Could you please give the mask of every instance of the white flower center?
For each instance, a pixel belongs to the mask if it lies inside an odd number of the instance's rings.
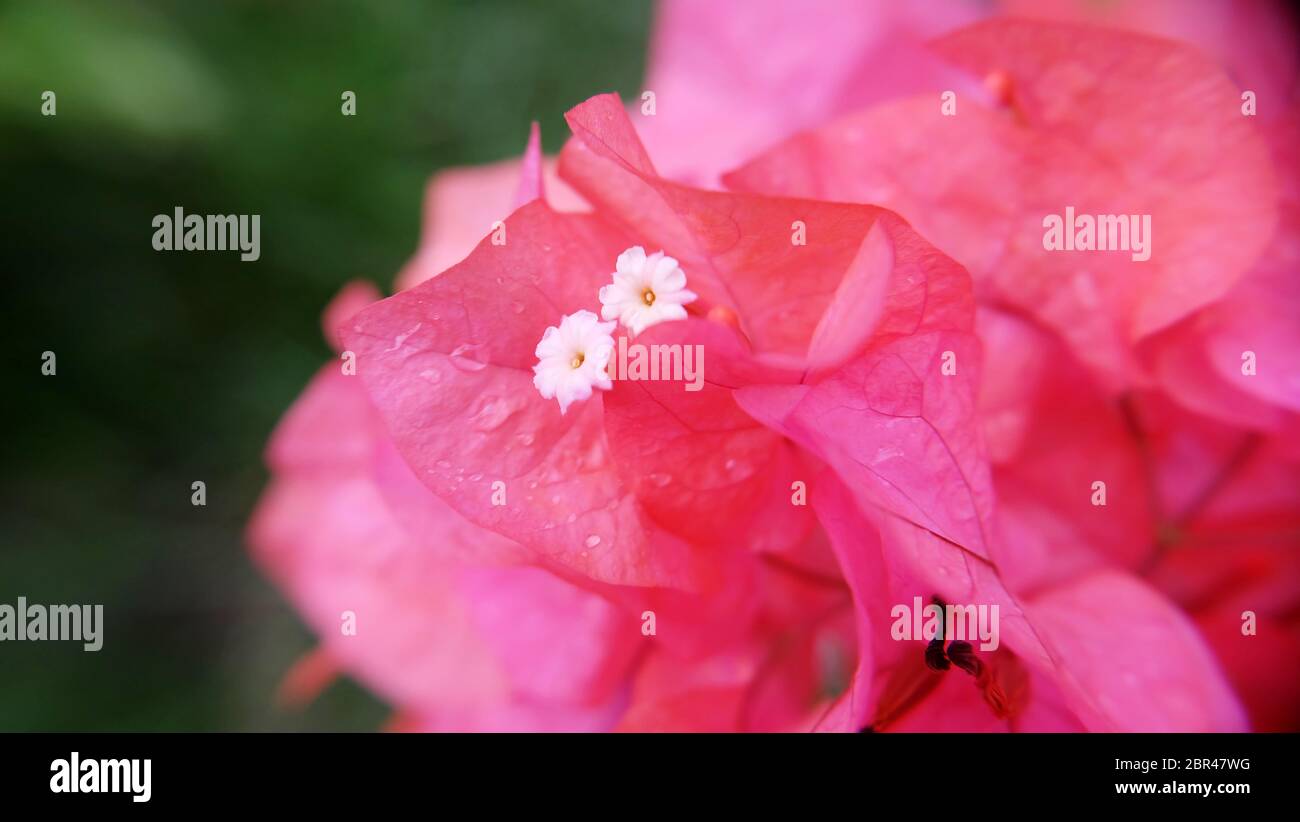
[[[695,300],[697,295],[686,289],[686,276],[675,259],[664,255],[662,251],[647,255],[641,246],[628,249],[618,256],[611,283],[602,287],[599,296],[602,306],[602,317],[606,320],[616,320],[622,323],[633,336],[660,322],[685,319],[687,315],[684,305]]]
[[[614,341],[611,334],[616,324],[612,322],[603,322],[591,311],[581,310],[562,318],[560,325],[547,328],[535,351],[539,361],[534,367],[534,385],[545,399],[556,399],[563,414],[573,402],[590,398],[594,388],[608,390],[613,387],[606,370],[614,349]]]

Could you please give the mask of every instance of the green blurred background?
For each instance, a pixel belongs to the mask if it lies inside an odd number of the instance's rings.
[[[278,418],[330,353],[320,334],[319,312],[345,281],[367,277],[385,289],[416,246],[423,186],[436,169],[519,155],[531,120],[541,120],[544,145],[553,153],[567,135],[562,112],[596,92],[617,90],[630,100],[639,88],[651,15],[650,1],[438,2],[283,0],[137,2],[0,2],[0,167],[3,171],[5,347],[4,467],[0,499],[0,602],[101,603],[105,606],[104,648],[89,654],[74,642],[0,642],[0,730],[206,730],[373,729],[390,711],[358,686],[341,680],[308,707],[294,712],[275,705],[274,690],[291,663],[315,644],[309,632],[248,560],[242,530],[267,476],[261,451]],[[154,252],[151,218],[180,204],[188,213],[261,214],[261,260],[242,264],[234,252]],[[207,482],[207,507],[190,505],[192,481]],[[340,115],[342,91],[357,93],[357,117]],[[41,116],[41,93],[57,93],[57,116]],[[57,354],[57,377],[39,373],[44,350]]]

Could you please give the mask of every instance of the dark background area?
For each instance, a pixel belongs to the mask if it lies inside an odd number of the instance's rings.
[[[384,723],[389,710],[352,682],[340,681],[302,711],[284,710],[273,699],[278,680],[315,640],[247,557],[243,528],[267,477],[261,453],[273,426],[330,352],[320,334],[319,313],[345,281],[366,277],[389,293],[394,275],[416,247],[423,187],[435,170],[519,155],[532,119],[540,120],[545,148],[554,153],[568,134],[561,114],[591,94],[613,90],[631,100],[638,91],[651,15],[649,1],[439,2],[268,0],[233,2],[21,2],[0,2],[0,168],[3,172],[3,277],[6,374],[0,504],[0,602],[104,604],[104,648],[87,654],[77,642],[0,642],[0,730],[206,730],[373,729]],[[236,252],[155,252],[151,219],[177,206],[196,214],[261,214],[261,259],[242,263]],[[357,92],[357,117],[340,115],[342,91]],[[41,376],[41,355],[48,349],[57,355],[57,376]],[[191,482],[207,483],[207,507],[191,506]],[[57,92],[57,116],[41,116],[41,93]]]

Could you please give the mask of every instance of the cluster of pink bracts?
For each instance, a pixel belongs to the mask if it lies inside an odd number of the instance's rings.
[[[542,158],[536,132],[522,161],[440,174],[431,185],[426,237],[391,298],[351,285],[326,312],[326,333],[343,358],[325,366],[277,429],[267,453],[273,477],[249,531],[256,558],[320,635],[322,646],[287,682],[300,695],[337,670],[355,677],[395,706],[397,729],[630,730],[1294,730],[1300,727],[1300,217],[1295,33],[1272,5],[1033,3],[1050,21],[985,18],[984,4],[667,3],[659,11],[645,98],[593,97],[566,115],[573,133],[556,163]],[[650,327],[637,342],[705,346],[704,390],[686,392],[676,383],[622,381],[561,413],[532,387],[537,340],[565,314],[592,309],[620,251],[638,245],[675,256],[698,296],[686,319]],[[895,639],[891,611],[916,599],[998,607],[1001,640],[995,651]],[[1150,255],[1044,248],[1045,217],[1072,213],[1149,216]]]

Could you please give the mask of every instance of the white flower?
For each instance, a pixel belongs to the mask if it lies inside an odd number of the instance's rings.
[[[617,323],[600,321],[592,311],[581,310],[563,317],[559,327],[549,326],[535,349],[539,362],[534,367],[534,384],[544,399],[557,398],[563,415],[571,403],[591,397],[593,385],[603,390],[611,390],[612,384],[606,371],[614,349],[614,341],[611,333]]]
[[[686,276],[675,259],[664,255],[662,251],[647,256],[643,248],[636,245],[618,256],[612,284],[601,287],[599,298],[602,304],[602,315],[605,320],[619,320],[634,337],[645,329],[661,322],[684,319],[688,316],[683,305],[696,299],[697,295],[686,289]]]

